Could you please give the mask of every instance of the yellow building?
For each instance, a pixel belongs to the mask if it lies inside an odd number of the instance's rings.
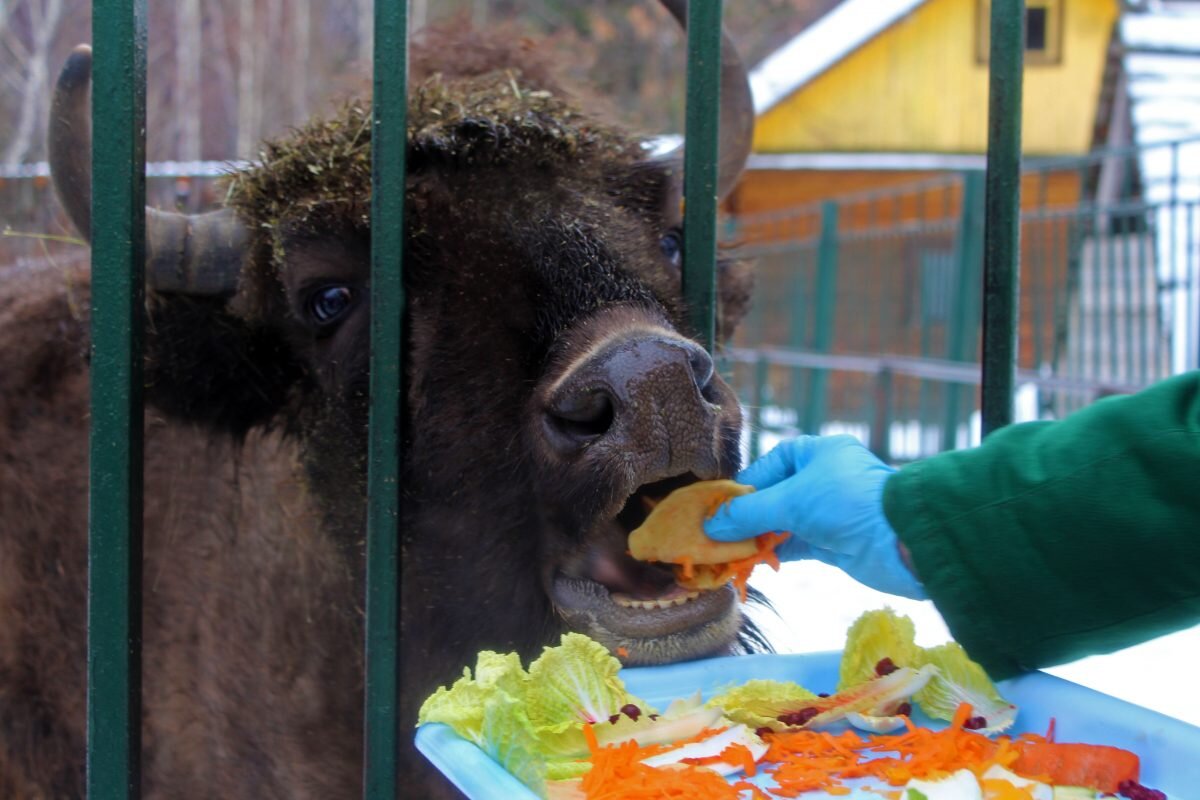
[[[987,141],[989,0],[846,0],[756,67],[751,78],[758,120],[750,172],[729,205],[738,214],[775,210],[854,191],[906,183],[946,171],[982,168]],[[1097,130],[1106,128],[1110,104],[1102,98],[1113,33],[1119,12],[1117,0],[1027,0],[1023,148],[1028,157],[1080,155],[1093,146]],[[1071,186],[1062,186],[1063,200],[1074,200]]]

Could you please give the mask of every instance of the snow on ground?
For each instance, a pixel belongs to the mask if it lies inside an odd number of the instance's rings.
[[[750,614],[765,630],[779,653],[796,653],[841,650],[848,627],[862,612],[889,606],[914,620],[918,645],[933,646],[951,638],[942,618],[931,603],[895,597],[866,588],[835,568],[814,562],[794,562],[783,565],[778,574],[760,566],[750,584],[766,594],[779,614],[754,608]],[[1046,670],[1052,674],[1200,727],[1200,694],[1196,681],[1196,668],[1200,650],[1200,625],[1109,655],[1092,657]]]

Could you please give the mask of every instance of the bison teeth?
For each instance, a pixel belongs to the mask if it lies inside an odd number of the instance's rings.
[[[698,591],[690,591],[685,594],[667,599],[638,600],[627,595],[616,593],[611,595],[614,602],[623,607],[651,610],[656,609],[663,609],[681,605],[700,596]]]

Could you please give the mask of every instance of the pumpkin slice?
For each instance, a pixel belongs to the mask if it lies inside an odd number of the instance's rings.
[[[731,499],[754,492],[753,487],[727,480],[699,481],[675,490],[655,506],[641,525],[629,534],[629,553],[637,560],[673,564],[676,580],[683,587],[693,590],[711,590],[733,581],[744,600],[746,595],[746,582],[753,567],[759,563],[767,563],[778,569],[778,562],[773,550],[789,534],[771,533],[735,542],[721,542],[710,539],[703,533],[703,522]]]
[[[634,559],[676,564],[711,565],[723,564],[752,556],[757,550],[754,538],[730,543],[711,540],[702,531],[703,522],[717,511],[720,506],[732,498],[752,493],[754,488],[729,480],[699,481],[677,489],[655,505],[643,523],[629,535],[629,550]]]

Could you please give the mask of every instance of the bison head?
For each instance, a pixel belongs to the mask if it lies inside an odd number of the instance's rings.
[[[403,614],[408,669],[443,681],[482,648],[534,651],[565,628],[585,632],[637,663],[658,663],[728,651],[743,626],[734,591],[687,592],[668,571],[629,558],[626,538],[655,500],[682,483],[731,475],[737,468],[740,413],[736,399],[689,328],[680,289],[680,154],[651,158],[641,139],[582,110],[557,87],[514,64],[500,64],[472,75],[435,74],[414,80],[409,111],[405,279],[404,549]],[[347,569],[360,569],[365,495],[370,289],[370,110],[355,103],[266,146],[259,163],[231,177],[226,209],[196,217],[148,211],[150,307],[149,398],[161,409],[238,435],[255,426],[280,425],[299,439],[315,508],[347,554]],[[78,229],[88,232],[87,113],[90,54],[81,48],[64,69],[55,100],[51,149],[56,185]],[[723,51],[721,193],[733,186],[749,149],[752,115],[744,70],[727,41]],[[730,333],[748,302],[749,276],[746,266],[726,261],[720,268],[720,331]],[[681,19],[682,2],[667,3]]]

